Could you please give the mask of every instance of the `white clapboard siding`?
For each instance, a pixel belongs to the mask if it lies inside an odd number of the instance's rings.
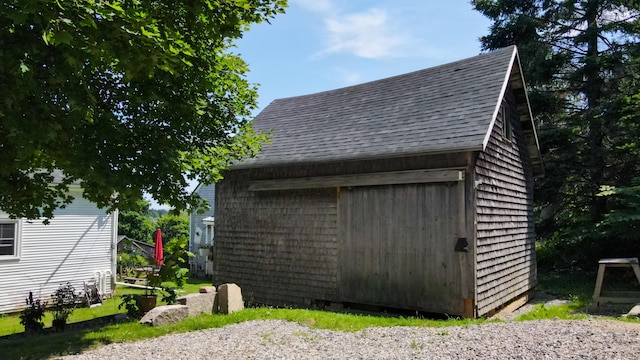
[[[77,290],[81,290],[85,281],[98,280],[98,276],[109,276],[104,283],[106,288],[105,295],[112,295],[112,277],[115,273],[115,250],[117,222],[117,213],[107,214],[105,210],[98,209],[95,204],[81,198],[79,191],[74,191],[75,201],[66,208],[57,211],[49,225],[44,225],[41,220],[21,220],[22,234],[19,260],[0,260],[0,313],[19,311],[25,306],[25,300],[30,291],[42,300],[50,301],[52,293],[63,283],[70,282]]]

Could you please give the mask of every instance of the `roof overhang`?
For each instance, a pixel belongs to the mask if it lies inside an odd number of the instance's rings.
[[[518,115],[534,176],[544,176],[544,170],[540,148],[536,130],[530,105],[526,89],[526,85],[517,48],[514,46],[509,68],[505,75],[505,79],[502,88],[489,128],[483,142],[483,151],[487,146],[497,118],[499,110],[509,84],[514,92]]]

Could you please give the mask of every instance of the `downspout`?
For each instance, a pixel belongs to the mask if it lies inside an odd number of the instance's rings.
[[[111,258],[111,295],[115,294],[116,283],[116,279],[117,273],[116,274],[117,251],[118,226],[118,218],[119,212],[116,208],[112,213],[112,229]]]

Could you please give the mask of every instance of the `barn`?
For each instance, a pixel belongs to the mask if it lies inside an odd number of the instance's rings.
[[[256,157],[234,165],[216,187],[216,239],[214,250],[214,284],[239,283],[247,300],[277,306],[360,305],[413,310],[476,318],[530,294],[536,283],[532,187],[534,177],[544,174],[541,158],[516,46],[512,46],[452,63],[376,81],[314,94],[275,100],[254,119],[254,130],[272,132],[271,140]]]

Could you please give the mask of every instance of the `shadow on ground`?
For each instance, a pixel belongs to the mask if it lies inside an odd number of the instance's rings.
[[[0,349],[3,349],[0,358],[4,360],[19,359],[45,359],[57,356],[75,354],[93,346],[109,344],[111,341],[105,338],[97,338],[89,339],[84,335],[115,324],[129,321],[125,314],[117,314],[69,324],[65,327],[64,331],[55,332],[53,328],[47,328],[41,333],[34,334],[18,333],[0,337]]]

